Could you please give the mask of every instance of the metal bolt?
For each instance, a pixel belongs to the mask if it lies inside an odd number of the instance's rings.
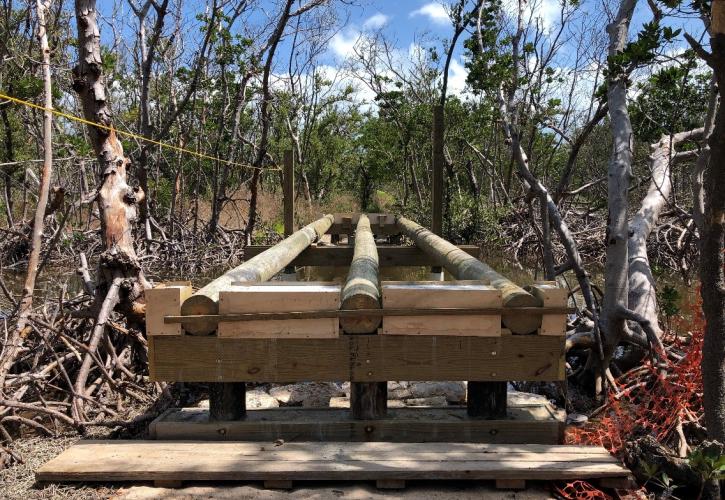
[[[494,377],[498,374],[496,372],[492,372],[491,375],[493,377]]]
[[[368,371],[367,374],[368,376],[372,376],[373,372],[372,371]]]
[[[226,430],[225,428],[219,428],[217,432],[221,435],[225,435],[227,431]]]
[[[365,430],[366,433],[372,433],[374,429],[372,426],[366,426],[364,430]]]
[[[492,356],[496,356],[497,354],[497,352],[496,351],[492,351],[491,354]]]

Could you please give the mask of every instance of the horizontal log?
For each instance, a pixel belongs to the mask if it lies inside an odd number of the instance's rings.
[[[279,243],[214,280],[199,290],[193,295],[184,301],[181,308],[181,315],[193,315],[216,314],[218,310],[219,291],[229,289],[232,284],[240,282],[260,282],[267,281],[287,266],[306,248],[324,234],[333,222],[333,216],[328,214],[301,229]],[[194,323],[186,323],[184,327],[186,332],[193,335],[206,335],[214,331],[216,324],[201,320]]]
[[[213,336],[154,336],[149,339],[151,376],[154,381],[203,382],[254,381],[260,382],[325,381],[379,382],[389,380],[414,380],[545,381],[564,380],[564,337],[528,335],[494,337],[396,336],[374,335],[343,335],[336,339],[232,339]]]
[[[304,250],[290,263],[295,266],[315,266],[348,267],[353,259],[354,251],[353,246],[316,246],[311,246]],[[406,266],[415,267],[429,267],[435,264],[436,260],[415,246],[395,246],[377,245],[379,267],[388,267]],[[272,247],[260,245],[252,245],[245,248],[245,258],[250,259]],[[479,256],[480,248],[475,245],[463,245],[456,247],[464,252],[475,257]]]
[[[380,295],[378,272],[378,256],[375,241],[370,226],[370,221],[364,213],[359,216],[355,234],[354,254],[341,295],[341,309],[380,309]],[[340,318],[340,325],[345,333],[356,334],[375,333],[382,319],[378,316],[358,315],[360,316],[345,316]]]
[[[395,218],[394,214],[374,213],[367,214],[373,234],[380,236],[388,236],[401,233],[395,222]],[[361,214],[357,213],[335,213],[333,224],[327,232],[329,234],[345,234],[352,236],[358,223]]]
[[[436,265],[444,267],[459,280],[480,280],[500,290],[504,306],[515,307],[521,306],[534,307],[542,305],[541,301],[483,262],[461,251],[454,245],[414,222],[404,217],[397,217],[397,223],[403,234],[414,241],[416,245],[437,261]],[[517,314],[503,315],[503,324],[513,332],[521,334],[530,333],[537,330],[541,324],[541,316]]]

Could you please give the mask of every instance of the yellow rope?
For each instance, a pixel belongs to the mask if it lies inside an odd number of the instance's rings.
[[[205,159],[216,161],[234,166],[238,166],[244,168],[259,168],[251,165],[238,163],[191,150],[170,144],[158,141],[133,133],[119,130],[115,128],[88,120],[80,117],[51,108],[47,108],[43,106],[21,99],[0,93],[0,98],[19,104],[44,111],[49,111],[57,116],[116,133],[130,138],[149,143],[176,151],[181,152]],[[270,170],[280,170],[278,168]]]

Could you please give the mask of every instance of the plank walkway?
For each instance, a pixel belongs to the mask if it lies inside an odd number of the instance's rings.
[[[582,446],[478,444],[464,443],[396,443],[378,442],[356,443],[342,442],[322,443],[306,442],[284,443],[166,441],[81,441],[41,467],[36,473],[36,480],[43,482],[85,482],[154,481],[157,485],[178,486],[184,481],[263,481],[270,487],[292,487],[292,481],[307,480],[376,480],[381,488],[404,487],[406,480],[424,479],[429,480],[496,480],[499,487],[522,488],[527,480],[615,479],[611,484],[628,480],[629,472],[603,448]]]

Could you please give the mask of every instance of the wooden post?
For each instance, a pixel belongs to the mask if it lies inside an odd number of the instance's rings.
[[[341,293],[341,308],[346,309],[377,309],[381,307],[378,271],[379,266],[377,249],[368,217],[364,214],[360,214],[355,233],[354,254],[346,281]],[[387,409],[387,382],[352,382],[351,387],[350,404],[353,418],[364,420],[384,417]],[[340,318],[340,323],[346,334],[365,334],[376,333],[382,319],[381,317],[362,316]]]
[[[433,115],[432,138],[432,167],[433,171],[432,182],[432,199],[431,228],[433,233],[439,236],[443,235],[443,195],[444,179],[443,175],[444,153],[444,133],[445,129],[444,116],[444,108],[441,106],[435,106]],[[441,266],[433,266],[431,269],[431,279],[437,279],[436,276],[441,274],[442,270]]]
[[[283,192],[284,216],[284,236],[288,237],[292,235],[294,231],[294,155],[293,150],[287,150],[284,154]]]
[[[442,232],[443,190],[444,179],[443,178],[444,152],[444,111],[442,106],[434,106],[432,137],[432,166],[433,170],[432,187],[432,218],[431,229],[434,234],[441,236]]]
[[[507,406],[507,382],[499,382],[469,381],[467,391],[467,412],[469,416],[476,417],[493,419],[502,418],[506,418]]]
[[[209,417],[210,421],[227,421],[243,419],[246,415],[246,387],[245,382],[228,382],[220,383],[217,382],[209,384]]]
[[[218,306],[219,292],[229,288],[233,283],[267,281],[291,263],[299,254],[322,236],[331,226],[333,222],[333,216],[328,214],[296,232],[281,242],[219,277],[211,282],[183,302],[181,310],[181,315],[209,315],[218,314]],[[205,319],[185,323],[184,328],[187,334],[198,335],[207,335],[213,332],[217,326],[216,321]]]

